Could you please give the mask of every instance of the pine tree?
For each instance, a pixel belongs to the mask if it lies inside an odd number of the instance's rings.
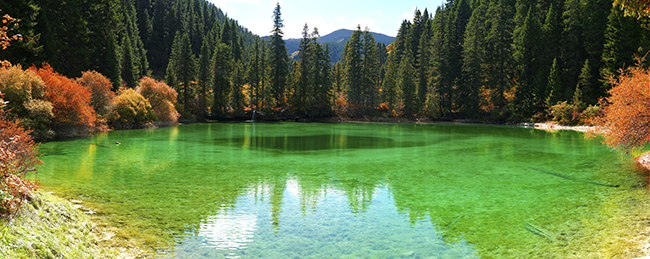
[[[363,79],[364,77],[362,73],[363,65],[363,59],[362,52],[363,50],[362,33],[359,26],[352,34],[350,38],[346,43],[344,53],[344,88],[347,93],[349,103],[351,104],[353,112],[360,113],[363,103],[362,99]]]
[[[198,64],[198,75],[197,86],[199,91],[198,96],[199,107],[198,108],[197,114],[202,121],[205,117],[205,114],[207,101],[208,87],[210,87],[212,83],[212,79],[210,59],[211,59],[208,41],[206,37],[206,39],[204,39],[201,47],[201,51]]]
[[[285,104],[284,95],[285,88],[289,71],[288,69],[289,59],[284,39],[282,39],[283,35],[282,29],[284,26],[281,17],[281,9],[278,2],[274,10],[274,23],[271,37],[269,58],[270,64],[270,78],[271,88],[277,105],[282,106]]]
[[[308,108],[308,103],[307,99],[309,95],[310,89],[313,83],[312,76],[312,63],[313,55],[311,45],[311,38],[309,34],[309,29],[306,23],[303,28],[302,35],[303,36],[300,40],[298,49],[299,53],[298,55],[299,59],[297,65],[296,72],[296,81],[294,84],[293,106],[297,109],[299,113],[305,114]]]
[[[179,103],[183,105],[183,111],[186,113],[182,115],[187,115],[190,110],[190,99],[193,95],[193,85],[192,85],[196,75],[196,69],[195,58],[192,51],[189,35],[185,32],[182,37],[177,34],[173,46],[167,71],[167,76],[170,77],[167,81],[168,85],[174,87],[179,93]]]
[[[582,93],[582,100],[585,104],[589,105],[597,103],[598,99],[601,95],[599,95],[600,92],[595,81],[594,82],[592,67],[591,67],[589,59],[585,59],[579,77],[578,81],[577,88],[581,89]]]
[[[558,102],[564,100],[562,99],[563,93],[563,87],[561,83],[561,75],[560,73],[561,69],[559,66],[557,59],[554,59],[552,64],[548,78],[548,83],[546,89],[547,94],[546,103],[547,106],[550,107],[554,105]]]
[[[535,15],[532,5],[528,11],[525,19],[522,24],[515,29],[516,33],[514,40],[514,47],[513,60],[516,66],[517,88],[516,104],[517,109],[524,118],[528,118],[536,112],[541,111],[544,100],[545,87],[544,86],[544,81],[540,72],[542,70],[537,61],[541,59],[541,50],[540,41],[541,27]]]
[[[230,87],[230,79],[232,68],[232,55],[230,47],[224,43],[218,43],[215,48],[211,62],[213,78],[213,98],[212,115],[217,117],[225,115],[227,106]]]
[[[363,38],[363,54],[362,52],[363,59],[361,72],[363,76],[361,95],[361,99],[362,107],[372,109],[378,105],[379,97],[378,91],[380,82],[380,68],[379,53],[377,49],[375,39],[367,27],[362,34]]]
[[[396,54],[390,54],[386,66],[386,73],[382,82],[382,101],[388,106],[390,110],[394,110],[399,111],[398,102],[400,96],[398,95],[399,89],[397,84],[399,64],[396,64],[397,56]]]
[[[310,105],[312,107],[311,114],[318,116],[327,116],[331,114],[331,109],[332,89],[333,83],[331,71],[332,71],[331,60],[329,50],[329,44],[324,47],[318,42],[318,32],[316,28],[312,34],[312,42],[311,47],[314,54],[314,60],[311,72],[313,76],[313,86]]]
[[[462,74],[464,83],[461,87],[461,102],[465,104],[464,110],[468,115],[472,114],[477,115],[479,107],[479,99],[478,94],[483,85],[484,73],[482,68],[486,61],[485,40],[486,34],[483,28],[485,23],[488,6],[486,5],[487,0],[482,0],[474,10],[468,23],[465,33],[465,38],[463,44],[463,61]]]
[[[131,88],[135,88],[137,85],[137,73],[136,75],[137,69],[135,65],[133,49],[131,44],[131,40],[126,37],[122,38],[122,62],[121,66],[122,70],[122,79],[127,87]]]
[[[645,56],[645,51],[641,53],[635,53],[640,49],[641,41],[641,28],[637,19],[630,17],[624,16],[624,12],[618,8],[612,8],[608,20],[607,27],[605,33],[605,42],[601,60],[602,64],[600,73],[602,78],[605,79],[613,75],[618,69],[622,68],[626,65],[630,65],[635,63],[634,55]],[[603,92],[607,90],[611,87],[607,81],[603,85]],[[645,49],[647,50],[647,45]]]
[[[243,91],[244,79],[244,68],[241,62],[237,61],[234,66],[234,70],[232,74],[232,78],[231,101],[231,106],[235,114],[242,114],[245,103]]]
[[[511,89],[512,66],[512,53],[511,46],[514,27],[514,21],[509,18],[513,16],[512,4],[505,0],[492,0],[487,14],[486,26],[489,30],[486,39],[487,42],[486,47],[487,59],[486,84],[492,88],[490,90],[491,96],[489,97],[495,109],[505,108],[506,104],[504,93]]]
[[[587,12],[584,11],[580,0],[566,0],[565,5],[565,10],[563,13],[564,27],[563,31],[561,51],[562,55],[562,66],[563,70],[562,75],[562,84],[565,91],[554,93],[560,96],[561,99],[568,100],[572,95],[576,85],[581,63],[586,57],[583,46],[584,39],[582,38],[583,34],[583,14]]]
[[[408,117],[414,116],[417,112],[418,108],[416,107],[417,103],[417,98],[415,90],[416,86],[415,77],[415,71],[411,64],[410,58],[407,56],[405,56],[400,63],[398,71],[398,87],[401,89],[404,108],[403,107],[404,114]]]
[[[259,37],[256,37],[254,46],[252,51],[251,58],[249,61],[247,73],[247,79],[250,86],[250,90],[251,106],[254,109],[259,109],[260,86],[261,82],[261,75],[260,71],[261,63],[261,55],[259,45]]]

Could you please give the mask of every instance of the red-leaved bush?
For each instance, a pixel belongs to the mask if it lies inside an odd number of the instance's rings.
[[[40,76],[45,83],[46,88],[45,93],[45,99],[52,104],[55,117],[53,120],[55,127],[63,128],[76,127],[89,129],[93,127],[96,120],[95,112],[91,105],[91,93],[89,89],[81,85],[74,80],[54,72],[52,68],[49,64],[44,64],[43,68],[38,69],[33,66],[29,69]]]
[[[41,162],[34,142],[29,134],[30,130],[25,130],[19,126],[20,122],[17,120],[8,120],[4,108],[0,107],[0,216],[6,217],[17,211],[17,210],[26,200],[31,194],[32,189],[36,188],[36,185],[24,179],[25,175],[29,172],[35,171],[35,165]],[[0,106],[4,104],[1,93],[0,94]]]
[[[617,77],[610,78],[609,81],[614,87],[608,91],[610,95],[604,104],[602,116],[595,118],[594,123],[603,129],[596,133],[602,134],[605,138],[604,143],[613,148],[622,149],[628,149],[642,147],[650,140],[650,70],[637,65],[624,71]]]
[[[112,90],[112,84],[110,80],[102,74],[95,71],[87,71],[82,73],[82,77],[77,78],[77,82],[81,85],[89,89],[91,93],[91,105],[94,109],[97,114],[103,116],[108,114],[109,110],[108,110],[111,100],[116,97],[115,93]]]
[[[175,108],[178,93],[162,81],[158,81],[149,77],[145,77],[141,79],[139,84],[135,91],[147,99],[151,105],[159,121],[164,122],[171,122],[176,123],[178,118],[180,115]]]

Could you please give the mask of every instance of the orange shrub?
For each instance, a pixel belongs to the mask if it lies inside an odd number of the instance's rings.
[[[35,171],[35,165],[40,163],[39,155],[34,142],[30,135],[30,131],[22,129],[19,125],[19,121],[9,121],[6,116],[7,114],[5,110],[0,107],[0,140],[0,215],[6,217],[15,212],[31,193],[32,189],[37,188],[34,184],[24,179],[24,176],[29,172]]]
[[[102,115],[106,115],[108,112],[108,107],[112,99],[116,96],[112,89],[112,84],[110,80],[102,74],[95,71],[87,71],[82,73],[82,77],[77,78],[77,82],[81,85],[89,89],[91,93],[91,105],[94,109],[97,114]]]
[[[148,100],[151,105],[153,110],[159,121],[166,122],[177,122],[177,120],[180,115],[175,108],[178,93],[162,81],[158,81],[149,77],[145,77],[140,80],[140,85],[134,90]]]
[[[604,128],[601,133],[605,138],[604,143],[613,148],[628,149],[639,147],[643,147],[650,139],[650,70],[642,68],[640,64],[625,71],[615,78],[613,77],[608,80],[614,87],[608,91],[611,96],[605,99],[607,104],[602,108],[603,115],[594,119],[595,124]]]
[[[114,98],[111,105],[114,112],[110,119],[111,122],[116,123],[131,123],[144,124],[149,123],[156,119],[152,111],[152,108],[148,100],[144,98],[141,94],[136,93],[133,89],[128,88],[121,90],[118,96]]]
[[[93,127],[96,120],[95,112],[90,104],[91,100],[91,95],[90,90],[82,86],[74,80],[66,77],[55,72],[49,64],[45,64],[43,68],[39,69],[32,66],[30,69],[40,76],[45,83],[45,99],[52,103],[53,108],[53,112],[55,116],[54,121],[55,126],[60,127],[68,127],[72,126],[85,127]]]

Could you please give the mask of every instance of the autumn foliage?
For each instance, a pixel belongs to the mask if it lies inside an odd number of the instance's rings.
[[[610,77],[609,81],[613,88],[609,90],[610,97],[606,98],[607,105],[604,106],[602,116],[595,118],[593,122],[604,129],[601,133],[605,138],[604,143],[613,148],[620,149],[627,149],[639,147],[643,147],[650,139],[650,70],[643,68],[639,65],[624,70],[618,77]]]
[[[19,125],[20,121],[7,119],[7,113],[1,106],[0,108],[0,215],[6,217],[14,213],[31,194],[31,190],[37,187],[34,184],[24,179],[27,173],[35,171],[35,165],[41,162],[34,142],[30,135],[30,131],[25,130]],[[0,93],[0,106],[4,103]]]
[[[149,123],[155,120],[155,116],[153,113],[151,105],[148,100],[131,88],[122,89],[116,98],[114,98],[111,105],[114,113],[109,120],[113,123],[131,123],[144,124]]]
[[[6,14],[2,18],[2,23],[0,26],[0,48],[3,50],[10,46],[10,42],[14,40],[22,40],[22,34],[15,34],[11,36],[8,35],[8,32],[14,29],[14,27],[17,27],[20,20],[12,17]],[[0,61],[0,67],[7,67],[11,65],[9,61]]]
[[[69,127],[92,128],[96,120],[95,112],[91,104],[91,91],[74,80],[54,72],[51,66],[46,64],[40,69],[33,67],[29,69],[40,76],[45,83],[46,89],[45,94],[46,100],[52,103],[53,108],[53,112],[55,116],[54,121],[55,127]]]
[[[149,101],[154,113],[160,122],[171,122],[175,123],[180,115],[175,108],[176,101],[178,95],[176,91],[162,81],[158,81],[148,77],[145,77],[141,79],[139,84],[135,91]]]
[[[97,114],[102,116],[109,113],[109,106],[112,99],[116,97],[115,93],[112,90],[112,82],[108,78],[101,74],[95,71],[87,71],[82,73],[82,77],[77,79],[77,83],[87,88],[91,93],[91,105],[94,109]]]

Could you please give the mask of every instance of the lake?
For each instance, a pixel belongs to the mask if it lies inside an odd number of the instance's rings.
[[[45,163],[34,178],[46,190],[61,196],[83,201],[82,205],[95,212],[94,217],[115,231],[114,240],[149,248],[149,257],[164,258],[459,258],[604,257],[615,253],[617,220],[626,216],[625,198],[639,191],[643,178],[633,173],[630,160],[610,151],[597,140],[585,140],[581,133],[562,131],[554,133],[525,128],[501,126],[431,124],[399,124],[245,123],[186,124],[167,128],[108,132],[76,140],[45,143],[39,147]]]

